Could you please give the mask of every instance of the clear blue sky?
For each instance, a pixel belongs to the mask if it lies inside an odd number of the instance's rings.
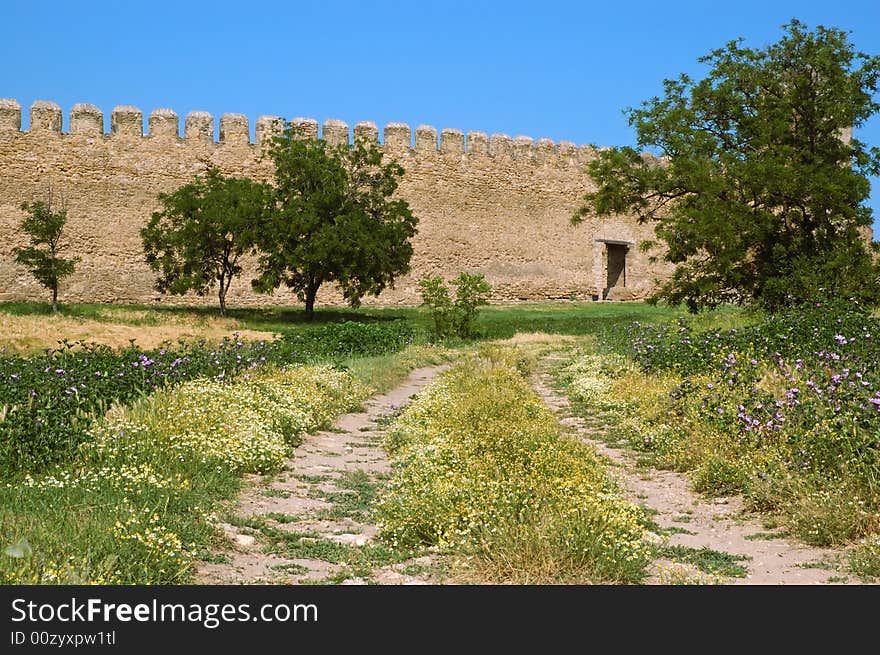
[[[192,110],[245,113],[253,124],[260,114],[344,119],[351,125],[362,120],[419,124],[610,145],[630,144],[634,137],[621,111],[660,92],[662,80],[682,72],[702,74],[697,58],[735,38],[743,36],[748,46],[761,47],[781,38],[781,26],[794,16],[811,27],[821,24],[848,30],[857,50],[880,55],[880,4],[879,0],[679,2],[498,1],[324,2],[255,2],[219,0],[212,2],[126,2],[2,0],[0,11],[0,97],[16,98],[25,109],[36,99],[56,101],[66,113],[76,102],[90,102],[108,113],[117,104],[137,105],[146,113],[157,107],[170,107],[182,116]],[[880,117],[876,117],[856,135],[867,143],[880,146]],[[875,237],[880,237],[880,179],[871,179]]]

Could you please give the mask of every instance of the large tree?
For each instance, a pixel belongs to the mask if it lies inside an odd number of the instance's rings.
[[[316,295],[322,284],[335,282],[351,305],[358,306],[362,297],[368,294],[377,295],[407,271],[413,250],[410,240],[416,231],[417,220],[406,201],[393,197],[404,169],[395,161],[383,162],[381,152],[377,147],[359,140],[353,145],[332,146],[321,140],[301,138],[289,122],[283,132],[272,140],[268,152],[275,165],[275,209],[259,227],[257,242],[260,251],[259,276],[252,283],[257,291],[270,292],[283,284],[293,290],[304,303],[307,318],[313,318]]]
[[[30,246],[23,248],[15,248],[14,253],[16,262],[26,267],[38,282],[52,292],[52,311],[58,313],[58,293],[60,282],[66,277],[72,275],[79,257],[65,258],[60,255],[62,234],[67,218],[67,208],[65,200],[56,201],[50,187],[45,200],[22,203],[21,209],[27,213],[21,224],[21,228],[30,237]]]
[[[141,233],[147,263],[158,273],[156,288],[163,293],[182,294],[192,290],[203,296],[217,285],[221,316],[226,314],[226,296],[232,281],[241,271],[241,257],[254,250],[254,229],[270,209],[271,193],[266,185],[246,178],[225,177],[212,166],[204,175],[170,193],[159,194],[160,210],[154,213]]]
[[[770,309],[803,301],[818,293],[842,294],[874,301],[878,298],[878,273],[867,238],[873,214],[864,203],[871,189],[867,176],[880,172],[880,152],[849,136],[880,108],[875,100],[880,72],[880,57],[856,52],[843,31],[820,26],[812,31],[793,19],[778,42],[760,49],[745,48],[740,38],[698,60],[710,67],[707,76],[698,81],[685,74],[664,82],[664,94],[626,112],[637,137],[637,146],[602,150],[587,168],[596,186],[572,219],[576,224],[586,217],[629,213],[654,224],[657,237],[665,243],[665,259],[677,265],[671,277],[654,296],[674,303],[685,302],[692,311],[724,302],[755,302]],[[640,154],[645,149],[662,155],[658,161]]]

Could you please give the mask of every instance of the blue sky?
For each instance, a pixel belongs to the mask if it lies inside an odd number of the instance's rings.
[[[660,92],[662,80],[684,71],[699,76],[704,71],[697,58],[739,36],[750,46],[761,47],[781,38],[781,26],[794,16],[811,27],[821,24],[847,30],[857,50],[880,55],[880,4],[879,0],[682,2],[589,2],[533,1],[305,2],[125,2],[2,0],[0,12],[0,97],[16,98],[25,109],[36,99],[56,101],[67,112],[76,102],[90,102],[108,113],[117,104],[137,105],[146,113],[155,107],[170,107],[182,116],[192,110],[245,113],[253,124],[261,114],[343,119],[351,125],[362,120],[419,124],[610,145],[632,144],[634,136],[621,111]],[[880,179],[871,179],[875,238],[880,238]],[[856,136],[880,147],[880,117],[875,117]]]

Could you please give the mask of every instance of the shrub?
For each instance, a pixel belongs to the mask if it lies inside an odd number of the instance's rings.
[[[448,288],[442,277],[423,277],[418,283],[424,306],[430,307],[437,336],[441,338],[456,337],[469,340],[475,336],[475,322],[479,306],[488,305],[488,297],[491,292],[491,287],[482,274],[469,274],[463,271],[458,277],[450,282],[456,289],[454,302],[450,297]]]
[[[414,332],[403,320],[384,323],[364,323],[348,322],[326,325],[286,335],[283,340],[252,342],[233,337],[225,339],[219,344],[183,343],[146,351],[131,347],[118,352],[105,346],[62,343],[59,348],[36,356],[0,357],[0,477],[10,477],[42,471],[69,458],[85,438],[85,431],[94,415],[101,415],[112,404],[127,404],[141,396],[176,384],[199,379],[222,380],[269,365],[283,366],[297,363],[399,351],[412,342]]]
[[[158,392],[133,407],[112,412],[89,432],[90,439],[83,447],[93,457],[114,462],[137,460],[152,461],[157,450],[171,457],[197,461],[202,464],[219,465],[234,473],[263,473],[278,470],[293,447],[299,445],[304,434],[329,426],[333,417],[356,406],[366,395],[365,389],[345,373],[323,365],[248,375],[233,383],[205,380],[188,382],[172,389]]]
[[[315,328],[285,334],[283,340],[285,344],[299,360],[377,355],[400,351],[414,341],[414,330],[407,322],[400,320],[395,321],[370,323],[350,321],[326,324]]]

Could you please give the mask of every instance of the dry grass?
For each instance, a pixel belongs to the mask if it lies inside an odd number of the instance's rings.
[[[269,340],[276,338],[273,333],[239,329],[237,320],[217,317],[212,318],[175,316],[164,317],[165,322],[157,325],[131,325],[130,321],[141,318],[133,315],[143,313],[130,310],[107,312],[105,321],[55,315],[51,316],[36,315],[17,316],[0,313],[0,348],[17,352],[32,352],[54,347],[63,339],[104,344],[114,348],[127,347],[132,339],[143,349],[154,348],[167,341],[204,339],[208,341],[219,341],[237,331],[246,339]]]
[[[497,343],[508,345],[541,344],[550,344],[580,341],[584,339],[571,335],[549,334],[543,332],[525,333],[517,332],[514,336],[507,339],[498,340]]]

